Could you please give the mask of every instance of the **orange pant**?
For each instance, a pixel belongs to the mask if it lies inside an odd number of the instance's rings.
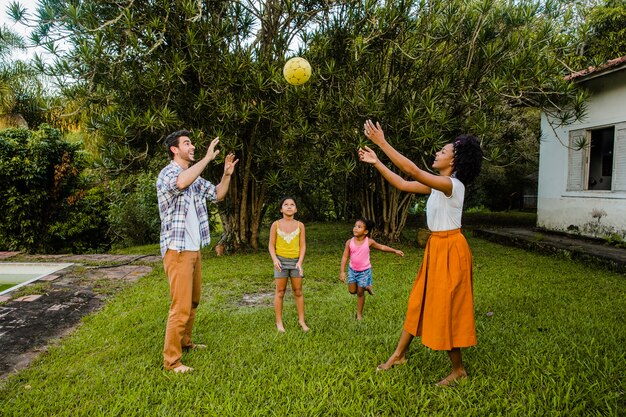
[[[164,368],[168,370],[181,366],[182,349],[191,345],[191,336],[197,307],[200,301],[201,291],[201,256],[199,251],[177,251],[168,249],[163,260],[165,272],[168,278],[170,288],[171,304],[166,329],[163,354],[164,360]]]

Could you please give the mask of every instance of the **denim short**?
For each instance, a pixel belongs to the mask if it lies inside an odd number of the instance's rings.
[[[277,257],[281,264],[281,272],[274,268],[274,278],[304,277],[303,271],[301,272],[296,266],[297,261],[298,263],[298,258],[286,258],[279,256]]]
[[[348,284],[357,283],[358,287],[364,288],[372,285],[372,270],[371,268],[361,271],[355,271],[350,267],[348,267]]]

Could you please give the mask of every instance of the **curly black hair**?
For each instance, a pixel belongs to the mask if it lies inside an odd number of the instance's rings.
[[[373,230],[375,226],[375,222],[372,220],[368,219],[364,217],[359,217],[361,218],[356,219],[355,223],[359,221],[363,223],[365,227],[365,230],[369,232],[368,233],[371,237],[372,230]]]
[[[453,143],[454,151],[454,176],[458,179],[465,185],[470,184],[478,175],[481,168],[483,156],[483,152],[481,148],[479,139],[474,136],[467,134],[457,136]]]

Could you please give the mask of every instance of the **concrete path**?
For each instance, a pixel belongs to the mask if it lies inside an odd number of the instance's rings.
[[[528,228],[486,228],[482,227],[473,229],[473,235],[499,243],[519,247],[544,253],[552,253],[565,255],[572,259],[576,259],[594,263],[614,271],[626,274],[626,249],[607,245],[601,240],[583,238]]]

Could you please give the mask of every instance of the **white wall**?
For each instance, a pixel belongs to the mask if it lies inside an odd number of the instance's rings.
[[[603,237],[611,233],[617,233],[626,238],[626,191],[567,191],[569,133],[571,130],[590,129],[626,122],[626,69],[588,81],[582,84],[592,92],[586,117],[580,121],[568,126],[556,128],[556,123],[552,127],[544,113],[541,121],[542,137],[540,148],[537,212],[537,226],[552,230],[569,231],[591,236]],[[607,214],[599,220],[591,216],[593,210],[602,210]]]

